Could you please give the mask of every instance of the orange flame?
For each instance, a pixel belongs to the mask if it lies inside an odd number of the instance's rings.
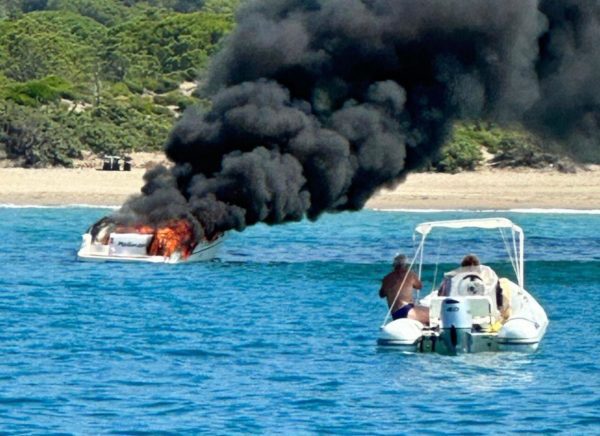
[[[183,258],[187,258],[191,253],[196,244],[194,238],[193,226],[185,219],[180,220],[173,220],[167,223],[162,227],[158,228],[154,233],[154,237],[148,250],[150,255],[158,255],[168,257],[178,250],[180,251]],[[139,227],[145,230],[148,226]]]
[[[175,219],[165,223],[164,225],[158,228],[150,225],[142,224],[134,226],[126,225],[119,225],[114,228],[113,233],[136,233],[140,234],[153,235],[148,251],[148,255],[169,257],[177,251],[180,251],[182,258],[188,258],[197,244],[194,235],[193,225],[186,219]],[[105,244],[109,244],[109,232],[107,232],[106,237],[99,242]]]

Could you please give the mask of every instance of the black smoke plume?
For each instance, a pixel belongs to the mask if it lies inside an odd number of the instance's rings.
[[[213,64],[207,87],[212,103],[210,110],[188,109],[172,133],[166,146],[166,155],[175,163],[172,169],[159,168],[148,173],[142,195],[129,201],[118,214],[122,217],[153,222],[175,217],[189,217],[208,236],[231,229],[242,229],[259,221],[272,224],[317,217],[325,211],[359,210],[379,188],[395,186],[411,171],[436,154],[456,119],[475,119],[521,123],[543,135],[562,140],[587,159],[597,159],[600,134],[600,6],[599,0],[265,0],[247,2],[238,15],[238,25]]]

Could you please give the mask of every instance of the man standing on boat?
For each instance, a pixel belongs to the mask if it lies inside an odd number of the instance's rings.
[[[388,307],[391,307],[392,319],[407,318],[418,320],[424,324],[429,324],[429,312],[428,308],[414,305],[413,289],[422,289],[422,284],[417,275],[414,271],[410,270],[406,262],[406,256],[402,255],[397,255],[394,259],[393,264],[394,270],[384,277],[379,293],[380,298],[387,298]]]

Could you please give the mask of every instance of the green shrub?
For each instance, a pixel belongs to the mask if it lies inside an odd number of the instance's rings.
[[[129,106],[139,112],[146,115],[153,113],[154,107],[155,106],[152,101],[152,97],[138,96],[134,96],[129,99]]]
[[[180,99],[185,96],[179,91],[171,91],[171,92],[164,94],[155,95],[153,98],[154,102],[157,104],[165,106],[172,106],[177,105]]]
[[[516,125],[504,127],[500,127],[494,123],[486,122],[463,122],[454,124],[453,133],[454,140],[462,140],[478,144],[486,148],[488,152],[495,154],[499,149],[500,143],[508,139],[523,140],[531,135],[520,126]]]
[[[482,163],[483,159],[482,149],[486,149],[490,153],[495,155],[491,161],[491,165],[500,167],[509,166],[515,167],[520,166],[528,166],[541,167],[554,162],[555,158],[551,158],[549,154],[543,153],[535,137],[520,126],[516,125],[502,128],[492,123],[486,122],[461,122],[454,125],[452,136],[448,142],[440,151],[439,156],[431,165],[438,171],[455,173],[464,170],[472,170]]]
[[[33,98],[25,93],[22,93],[17,90],[12,89],[7,91],[5,97],[7,101],[11,101],[19,105],[33,107],[39,107],[42,103],[34,98]]]
[[[80,145],[74,136],[60,123],[60,115],[52,112],[46,113],[30,108],[8,104],[0,110],[0,144],[4,145],[9,158],[20,160],[25,167],[72,166],[72,159],[80,156]]]
[[[508,138],[500,142],[496,156],[492,159],[492,163],[498,167],[522,167],[543,168],[552,165],[557,164],[559,160],[559,156],[544,152],[538,144],[531,140],[525,140],[521,138]]]
[[[181,111],[185,110],[186,109],[191,106],[196,105],[199,103],[198,99],[194,98],[195,97],[190,97],[183,95],[178,99],[176,104]]]
[[[202,10],[209,12],[222,14],[233,15],[240,4],[240,0],[205,0]]]
[[[62,77],[51,75],[41,80],[40,82],[48,86],[59,94],[61,98],[75,100],[80,98],[80,93],[76,90],[71,82]]]
[[[15,82],[5,76],[1,71],[0,73],[0,93],[3,89],[4,90],[11,85]],[[0,98],[2,95],[3,94],[0,94]]]
[[[154,103],[159,105],[166,106],[177,106],[179,110],[183,111],[188,107],[199,103],[199,100],[193,97],[189,97],[185,95],[179,91],[173,91],[166,94],[157,95],[153,97]]]
[[[5,94],[5,98],[18,104],[35,107],[45,104],[58,102],[62,98],[67,98],[74,99],[76,95],[70,83],[64,79],[56,76],[50,76],[41,80],[34,80],[23,83],[17,83],[7,87]]]
[[[187,68],[184,72],[184,79],[190,81],[192,81],[198,78],[200,73],[199,72],[197,68]]]
[[[173,116],[173,115],[172,111],[168,108],[164,106],[156,105],[154,105],[152,109],[153,114],[163,116]]]
[[[132,93],[141,94],[143,93],[144,89],[144,88],[143,84],[137,81],[133,80],[127,80],[124,82],[129,89]]]
[[[460,140],[454,140],[444,146],[440,151],[440,157],[434,164],[438,171],[443,172],[456,173],[465,170],[474,170],[483,162],[483,156],[479,144],[462,139]]]
[[[110,85],[109,94],[114,97],[121,96],[131,96],[131,92],[129,88],[126,83],[120,82],[115,83]]]
[[[43,103],[55,102],[60,99],[60,92],[47,84],[41,81],[31,81],[21,85],[17,85],[16,90],[18,92],[26,95],[34,99]]]
[[[77,122],[72,128],[79,138],[83,149],[89,149],[99,154],[127,152],[136,150],[155,151],[160,150],[174,124],[175,119],[172,113],[165,108],[154,105],[150,98],[137,96],[122,102],[116,100],[110,101],[106,100],[100,105],[79,115]]]
[[[151,80],[146,84],[146,88],[154,92],[162,94],[168,92],[178,89],[179,83],[171,78],[165,77],[158,78],[160,79]]]
[[[127,11],[124,6],[115,1],[107,0],[49,0],[47,4],[47,9],[73,12],[90,18],[106,26],[112,26],[123,21],[127,15]]]
[[[120,142],[125,139],[122,134],[110,123],[98,120],[90,119],[86,119],[81,121],[79,128],[77,129],[79,141],[84,145],[86,149],[90,150],[98,154],[113,154],[122,152],[123,144]]]

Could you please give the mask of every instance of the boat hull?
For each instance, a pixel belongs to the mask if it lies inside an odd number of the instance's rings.
[[[216,256],[224,238],[223,236],[213,241],[200,243],[196,246],[191,254],[185,259],[177,252],[170,256],[154,256],[130,252],[122,254],[111,252],[110,246],[91,242],[92,239],[90,234],[84,234],[82,244],[77,254],[77,260],[91,262],[114,262],[137,263],[141,262],[152,263],[165,263],[167,264],[199,262],[212,260]]]
[[[543,334],[538,338],[524,338],[520,340],[507,341],[499,339],[497,333],[489,334],[466,331],[457,333],[458,340],[454,343],[452,339],[453,335],[450,331],[436,331],[424,329],[421,335],[412,342],[405,339],[397,339],[383,335],[378,338],[377,344],[382,347],[392,348],[404,351],[425,353],[429,352],[433,352],[445,355],[453,355],[469,353],[494,352],[511,352],[532,353],[537,350],[541,341]]]

